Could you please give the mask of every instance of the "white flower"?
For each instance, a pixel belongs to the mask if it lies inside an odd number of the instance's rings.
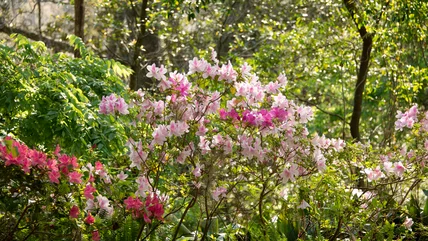
[[[413,223],[412,218],[409,218],[407,216],[403,224],[404,227],[409,230],[412,230],[411,227],[412,226],[414,222]]]
[[[296,208],[301,209],[305,209],[309,207],[312,207],[304,200],[302,200],[301,204]]]

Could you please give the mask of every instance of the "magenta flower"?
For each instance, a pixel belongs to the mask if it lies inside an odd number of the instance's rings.
[[[132,209],[136,210],[140,210],[143,204],[139,198],[133,198],[131,196],[124,200],[124,204],[126,205],[126,209],[128,210],[132,210]]]
[[[95,222],[95,218],[90,214],[92,213],[88,213],[87,218],[86,216],[85,222],[90,225],[94,223]]]
[[[101,239],[100,236],[99,232],[100,231],[96,230],[92,232],[92,240],[97,241],[99,241]]]
[[[79,213],[79,209],[75,204],[70,210],[69,216],[72,218],[78,218]]]

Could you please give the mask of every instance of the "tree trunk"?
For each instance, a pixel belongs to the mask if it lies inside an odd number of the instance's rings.
[[[359,125],[360,127],[360,122],[362,110],[363,94],[367,77],[368,68],[370,60],[371,51],[372,47],[373,37],[365,31],[365,29],[363,26],[365,34],[361,36],[363,40],[363,46],[360,61],[360,65],[357,78],[355,89],[354,98],[354,102],[353,111],[350,124],[351,135],[355,141],[360,141],[361,139]]]
[[[74,5],[75,15],[74,28],[75,26],[74,33],[74,34],[82,39],[83,42],[84,40],[84,15],[85,17],[84,10],[84,0],[75,0]],[[80,53],[79,50],[75,50],[74,55],[76,57],[80,57]]]
[[[132,75],[130,77],[130,82],[129,87],[132,91],[137,89],[138,78],[140,71],[141,68],[140,63],[140,58],[139,58],[141,51],[142,53],[141,48],[143,45],[143,41],[146,34],[147,8],[148,4],[148,0],[143,0],[139,17],[140,22],[139,20],[140,27],[137,39],[134,50],[134,54],[132,60],[132,65],[131,67],[133,71]]]
[[[360,126],[360,122],[362,110],[363,94],[367,77],[368,69],[369,66],[373,40],[373,34],[367,32],[365,25],[358,23],[355,17],[357,11],[356,6],[354,0],[344,0],[345,6],[350,14],[352,19],[356,25],[361,38],[363,41],[362,51],[360,61],[354,95],[354,102],[352,115],[350,125],[350,129],[352,137],[356,142],[361,141]]]

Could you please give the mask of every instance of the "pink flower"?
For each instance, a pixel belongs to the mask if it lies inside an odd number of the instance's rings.
[[[116,103],[115,108],[120,114],[124,115],[129,114],[128,107],[128,105],[123,98],[118,98],[117,102]]]
[[[228,65],[223,65],[219,71],[219,81],[222,80],[226,80],[226,82],[231,83],[236,81],[237,76],[237,72],[234,70],[232,65],[229,60]]]
[[[97,241],[101,240],[100,239],[100,235],[98,230],[96,230],[92,232],[92,240]]]
[[[412,128],[415,122],[416,123],[418,121],[417,116],[418,112],[417,105],[415,105],[411,107],[407,112],[403,113],[401,111],[397,111],[397,115],[396,116],[397,120],[395,123],[395,129],[400,131],[404,128],[402,127]]]
[[[297,109],[297,113],[299,114],[300,119],[300,123],[307,123],[309,119],[310,120],[311,120],[313,116],[313,112],[311,107],[304,107],[302,106]]]
[[[295,176],[296,178],[299,174],[298,167],[295,163],[291,164],[289,168],[285,168],[281,174],[280,175],[281,179],[282,178],[283,183],[287,183],[290,180],[294,182],[295,180],[296,182]]]
[[[90,211],[95,209],[96,207],[94,202],[93,199],[88,199],[86,203],[85,211]]]
[[[81,180],[82,174],[76,171],[75,171],[71,173],[69,173],[68,177],[69,175],[69,182],[79,184],[83,181]]]
[[[189,62],[189,74],[198,73],[204,72],[208,64],[207,61],[206,61],[203,59],[200,60],[195,57],[192,61],[191,59]]]
[[[161,204],[157,195],[153,193],[151,194],[153,195],[149,195],[146,200],[145,205],[148,212],[147,213],[149,218],[152,217],[156,218],[158,220],[163,220],[164,209],[162,204]],[[147,220],[145,216],[145,220],[147,223]]]
[[[95,170],[99,171],[102,170],[103,170],[103,165],[100,161],[96,161],[95,166]]]
[[[136,167],[140,170],[141,170],[143,162],[147,159],[148,154],[147,153],[143,151],[143,148],[141,140],[137,143],[136,143],[131,138],[127,144],[130,149],[130,152],[129,156],[132,162],[130,166],[132,169],[132,167]]]
[[[226,110],[224,109],[220,109],[219,112],[220,119],[225,120],[227,119],[227,115],[228,115]]]
[[[401,177],[403,174],[405,170],[405,168],[401,162],[396,162],[398,163],[394,163],[394,172],[397,176]]]
[[[169,128],[171,135],[177,136],[177,137],[181,136],[187,132],[188,132],[189,127],[187,123],[185,122],[180,121],[180,122],[171,121],[169,127]]]
[[[218,76],[218,71],[219,67],[217,65],[213,66],[212,66],[208,64],[207,65],[202,77],[205,78],[206,78],[210,77],[214,79],[217,74]]]
[[[217,52],[213,49],[212,49],[211,53],[211,57],[210,55],[212,61],[217,64],[218,64],[219,60],[217,58]]]
[[[164,67],[164,65],[161,65],[161,67],[156,67],[156,64],[151,64],[153,65],[147,66],[148,73],[146,75],[147,77],[152,78],[152,77],[158,80],[166,80],[166,76],[164,75],[168,72],[167,71]]]
[[[59,181],[59,177],[61,176],[59,172],[59,171],[52,170],[54,171],[50,171],[49,174],[49,178],[52,183],[57,183],[58,185]]]
[[[285,108],[286,110],[289,106],[289,102],[286,98],[282,93],[277,94],[279,95],[273,96],[273,101],[274,99],[272,106],[273,107]]]
[[[79,213],[79,209],[75,204],[70,210],[69,216],[72,218],[78,218]]]
[[[93,193],[97,190],[90,184],[89,184],[85,187],[84,191],[84,195],[86,199],[94,199]]]
[[[368,181],[371,182],[379,179],[384,177],[384,175],[381,170],[379,166],[377,166],[373,171],[370,167],[370,169],[365,169],[364,171],[367,175]]]
[[[138,189],[136,193],[135,194],[140,196],[144,198],[145,197],[147,196],[146,192],[150,191],[150,184],[148,180],[145,176],[141,176],[137,178],[136,181],[138,185]]]
[[[139,198],[134,198],[130,196],[125,200],[124,201],[125,206],[126,204],[126,209],[128,210],[132,210],[132,209],[136,210],[140,210],[143,204]]]
[[[284,74],[280,74],[277,79],[282,87],[285,87],[286,86],[288,81],[286,76]]]
[[[224,187],[220,187],[216,188],[212,194],[212,196],[215,201],[219,201],[219,197],[222,196],[222,197],[226,197],[227,189]]]
[[[201,184],[203,183],[199,182],[192,181],[193,185],[198,189],[201,189],[199,188],[203,185]]]
[[[98,195],[97,198],[98,204],[101,210],[102,209],[107,211],[111,211],[109,200],[108,198],[101,195]]]
[[[53,154],[58,157],[59,157],[60,154],[59,154],[61,150],[60,146],[58,145],[57,145]]]
[[[184,163],[188,156],[189,157],[191,153],[191,152],[190,148],[187,148],[181,152],[177,158],[176,161],[181,164],[185,164]]]
[[[252,67],[247,64],[249,63],[245,62],[244,63],[241,67],[241,72],[242,76],[246,76],[250,75],[250,71],[252,70]]]
[[[204,136],[200,136],[200,141],[198,145],[198,146],[201,150],[201,153],[204,155],[208,153],[210,150],[211,152],[210,143]]]
[[[412,226],[414,222],[413,223],[412,218],[410,218],[406,217],[405,222],[404,220],[403,226],[407,229],[411,231],[412,230],[411,227]]]
[[[152,137],[154,138],[153,141],[156,144],[162,145],[166,140],[166,139],[169,135],[169,133],[167,127],[164,125],[158,125],[153,132]]]
[[[99,113],[102,114],[113,114],[117,111],[121,114],[129,114],[128,107],[128,105],[123,98],[119,97],[118,97],[114,94],[112,94],[106,97],[104,95],[101,102],[99,106]]]
[[[208,130],[202,123],[200,123],[198,128],[198,132],[197,130],[196,135],[200,136],[204,136]]]
[[[125,174],[122,170],[117,176],[118,179],[124,181],[122,180],[126,180],[128,176],[129,175]]]
[[[200,177],[201,175],[201,170],[204,166],[205,165],[201,165],[198,163],[195,168],[192,172],[195,177]]]
[[[114,113],[117,99],[115,95],[114,94],[110,94],[112,95],[106,97],[104,96],[103,95],[102,100],[99,106],[99,113],[102,114],[110,114]]]
[[[392,162],[386,161],[382,164],[384,165],[384,169],[386,173],[390,173],[394,172],[394,170]]]
[[[313,157],[314,155],[315,162],[319,171],[322,172],[326,170],[326,159],[322,153],[320,149],[317,148],[314,152]]]
[[[279,91],[277,90],[282,86],[276,82],[270,82],[265,86],[266,92],[273,94],[275,94]]]
[[[92,213],[88,213],[87,218],[86,216],[85,222],[90,225],[94,223],[95,219],[91,214]]]

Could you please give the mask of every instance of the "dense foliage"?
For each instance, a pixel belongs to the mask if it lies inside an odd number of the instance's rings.
[[[0,45],[0,131],[2,135],[11,135],[23,141],[28,145],[41,147],[46,150],[53,150],[57,144],[61,145],[71,154],[79,156],[89,152],[92,147],[102,153],[103,157],[122,152],[125,139],[123,137],[124,131],[123,126],[115,124],[113,120],[99,115],[95,109],[103,96],[114,92],[126,96],[126,89],[120,77],[130,73],[127,68],[112,60],[103,60],[89,53],[78,38],[70,38],[71,43],[81,50],[83,57],[78,59],[72,58],[63,53],[51,55],[42,42],[32,42],[20,35],[14,37],[16,46],[12,48],[5,45]]]

